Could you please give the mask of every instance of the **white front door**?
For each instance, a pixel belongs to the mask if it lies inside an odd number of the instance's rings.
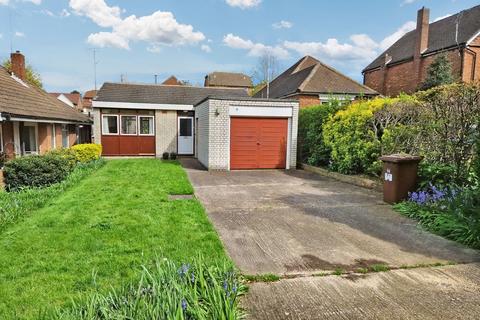
[[[194,155],[194,132],[193,117],[178,117],[178,155]]]

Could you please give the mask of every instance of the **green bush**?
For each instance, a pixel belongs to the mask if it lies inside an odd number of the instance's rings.
[[[51,156],[58,157],[65,159],[66,159],[72,168],[76,166],[77,164],[77,160],[76,155],[72,149],[70,148],[60,148],[58,149],[53,149],[46,153],[47,156]]]
[[[73,169],[72,163],[70,162],[68,158],[53,154],[48,154],[43,156],[30,156],[20,157],[10,161],[5,164],[4,171],[5,186],[8,191],[16,191],[30,187],[44,187],[63,181]]]
[[[75,302],[71,306],[43,315],[42,319],[67,319],[71,320],[108,319],[214,319],[232,320],[241,319],[245,316],[239,306],[239,297],[246,292],[246,288],[239,280],[238,276],[233,267],[227,264],[220,266],[212,266],[198,259],[191,264],[178,265],[165,259],[156,263],[156,268],[150,269],[144,268],[139,281],[126,286],[117,290],[113,289],[107,293],[98,292],[85,299]]]
[[[2,168],[7,160],[7,157],[5,153],[1,152],[0,153],[0,168]]]
[[[104,165],[104,161],[102,159],[83,165],[78,165],[70,175],[63,181],[45,188],[30,188],[24,189],[18,192],[0,192],[0,231],[10,224],[27,215],[35,210],[44,206],[52,199],[68,188],[69,188],[75,185],[87,175]]]
[[[97,160],[101,157],[102,153],[102,146],[98,144],[78,144],[80,145],[75,145],[70,148],[75,156],[77,162],[84,163],[86,163],[92,161]]]
[[[340,110],[324,125],[323,136],[326,146],[331,149],[331,169],[346,174],[358,174],[362,173],[373,174],[379,174],[378,159],[381,153],[381,134],[377,131],[373,121],[375,112],[396,101],[396,99],[384,98],[378,98],[373,100],[354,103],[349,106],[344,110]]]
[[[314,166],[325,166],[329,165],[331,157],[331,149],[325,144],[323,136],[323,127],[330,117],[342,108],[341,103],[337,100],[331,100],[329,103],[325,104],[301,109],[299,116],[299,132],[298,136],[299,142],[299,155],[301,161]]]

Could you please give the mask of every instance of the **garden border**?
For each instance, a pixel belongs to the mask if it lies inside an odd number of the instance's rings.
[[[378,181],[361,176],[355,175],[346,175],[339,173],[330,171],[326,169],[305,164],[302,163],[298,166],[302,169],[308,172],[314,173],[322,176],[332,178],[339,181],[361,187],[368,189],[373,190],[380,192],[383,192],[383,184],[379,179]]]

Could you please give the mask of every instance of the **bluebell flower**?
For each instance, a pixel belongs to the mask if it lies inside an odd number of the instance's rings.
[[[187,301],[184,299],[182,299],[181,306],[182,306],[182,310],[185,311],[186,311],[187,307]]]
[[[224,280],[223,283],[223,288],[226,292],[228,289],[228,285],[227,280]]]
[[[191,282],[194,283],[195,281],[195,275],[192,271],[191,276]]]

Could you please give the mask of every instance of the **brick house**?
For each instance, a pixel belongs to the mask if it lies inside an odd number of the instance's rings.
[[[418,11],[416,29],[406,34],[378,57],[363,70],[364,84],[387,96],[395,96],[402,92],[407,93],[415,92],[425,80],[428,68],[439,54],[445,54],[451,63],[454,78],[458,81],[472,82],[480,79],[480,5],[430,24],[429,9],[423,8]]]
[[[244,89],[249,92],[250,92],[253,87],[253,84],[250,76],[241,73],[221,72],[214,72],[205,76],[205,80],[204,85],[206,87],[213,87],[236,88],[240,88]]]
[[[352,101],[361,97],[372,97],[378,95],[378,93],[346,76],[329,66],[310,56],[305,56],[271,82],[268,87],[266,86],[253,96],[263,98],[294,99],[299,101],[300,108],[317,105],[328,102],[332,97],[341,100],[350,100]]]
[[[80,111],[83,112],[83,100],[81,94],[77,92],[74,92],[70,93],[48,93],[52,96],[56,98],[65,103],[73,108],[75,108]]]
[[[182,156],[196,157],[209,170],[224,170],[270,168],[280,168],[287,169],[296,165],[298,106],[297,101],[257,99],[251,98],[244,89],[159,85],[116,83],[104,83],[93,102],[94,129],[95,142],[102,144],[104,156],[149,156],[162,157],[164,153],[175,153]]]
[[[91,120],[80,112],[48,94],[44,91],[29,84],[26,80],[25,57],[18,51],[11,54],[12,68],[12,74],[0,66],[0,152],[5,153],[9,159],[19,155],[42,154],[54,148],[68,147],[78,143],[90,142],[90,134]]]

